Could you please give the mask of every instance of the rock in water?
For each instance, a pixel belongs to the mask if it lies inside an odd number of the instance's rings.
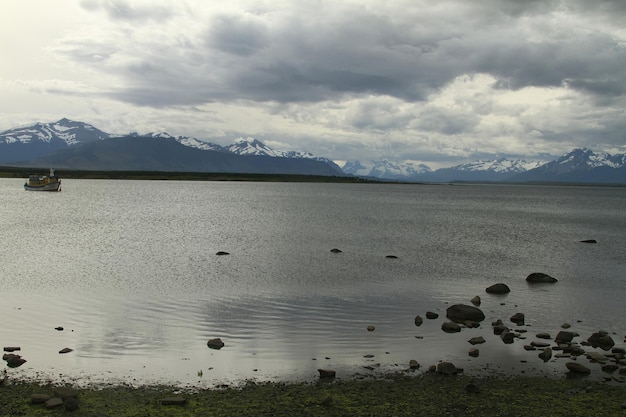
[[[461,327],[459,324],[452,322],[444,322],[441,327],[444,332],[449,333],[461,332]]]
[[[536,272],[527,276],[526,281],[530,283],[556,283],[558,280],[544,273]]]
[[[469,340],[469,343],[473,345],[485,343],[485,339],[481,336],[477,336],[479,337],[474,337]]]
[[[547,347],[549,348],[542,349],[544,350],[537,356],[545,362],[549,361],[552,357],[552,352],[551,348]]]
[[[506,294],[510,292],[510,289],[506,284],[502,283],[498,283],[490,286],[491,287],[486,288],[486,292],[492,294]]]
[[[576,335],[574,332],[568,331],[561,331],[556,335],[555,339],[555,343],[570,343]]]
[[[595,348],[599,348],[606,351],[610,350],[614,345],[613,339],[604,331],[594,333],[589,337],[587,341],[591,346]]]
[[[420,317],[422,316],[417,315],[414,320],[415,325],[419,327],[420,326],[422,325],[423,321],[424,320]]]
[[[457,304],[449,307],[446,312],[446,317],[451,320],[455,322],[460,322],[462,323],[468,321],[480,322],[484,320],[485,316],[483,312],[478,308],[474,306],[465,305],[461,304]]]
[[[222,348],[225,345],[223,341],[219,338],[213,338],[215,339],[210,339],[207,343],[207,345],[209,348],[218,350]]]
[[[438,314],[430,311],[429,311],[425,313],[427,319],[436,319],[440,316]]]
[[[522,313],[518,313],[520,312],[516,313],[510,318],[511,322],[512,322],[520,326],[523,326],[525,323],[525,315]]]

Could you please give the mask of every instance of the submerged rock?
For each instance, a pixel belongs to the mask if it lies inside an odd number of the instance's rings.
[[[425,313],[427,319],[437,319],[439,316],[439,314],[429,311]]]
[[[334,248],[330,250],[330,252],[335,253],[342,253],[342,251],[340,249]]]
[[[481,302],[481,298],[477,295],[470,300],[470,302],[475,306],[480,306]]]
[[[584,243],[597,243],[597,240],[593,239],[585,239],[587,240],[582,240],[579,242]]]
[[[216,254],[216,255],[220,256],[231,255],[228,252],[222,251],[218,251]]]
[[[418,326],[418,327],[422,325],[423,321],[422,317],[418,315],[417,315],[414,320],[415,325]]]

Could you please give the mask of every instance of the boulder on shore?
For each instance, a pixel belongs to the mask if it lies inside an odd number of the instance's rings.
[[[526,281],[530,283],[556,283],[558,280],[544,273],[536,272],[527,276]]]
[[[506,294],[510,292],[510,288],[506,284],[502,283],[496,283],[486,288],[486,292],[492,294]]]
[[[590,374],[590,369],[579,363],[575,362],[568,362],[567,361],[566,366],[570,372],[574,373],[583,374]]]
[[[463,323],[468,321],[479,322],[483,321],[485,318],[484,314],[478,307],[461,304],[457,304],[449,307],[446,311],[446,317],[451,320],[455,322]]]
[[[454,375],[458,373],[459,371],[457,367],[453,364],[449,362],[442,362],[438,364],[436,368],[436,372],[441,374],[448,375]]]
[[[318,369],[319,374],[320,378],[335,378],[336,374],[336,371],[328,369]]]

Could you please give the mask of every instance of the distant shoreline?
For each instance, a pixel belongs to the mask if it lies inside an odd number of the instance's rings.
[[[335,176],[292,174],[267,174],[212,172],[180,172],[158,171],[129,171],[73,170],[57,169],[59,177],[63,179],[105,179],[128,180],[162,180],[185,181],[223,181],[246,182],[298,182],[321,183],[348,183],[371,184],[401,184],[424,185],[513,185],[536,186],[576,186],[599,187],[626,187],[626,184],[616,183],[527,182],[502,182],[468,181],[436,182],[405,181],[358,177],[354,176]],[[32,168],[0,166],[0,178],[25,178],[34,173],[47,173],[50,168]]]
[[[65,179],[110,179],[133,180],[173,180],[196,181],[244,181],[267,182],[313,182],[336,183],[389,183],[390,181],[366,179],[360,177],[344,176],[301,175],[291,174],[270,174],[207,172],[174,172],[152,171],[95,171],[58,169],[57,172],[60,178]],[[47,173],[49,169],[37,168],[0,167],[0,178],[27,178],[30,174],[38,172]]]

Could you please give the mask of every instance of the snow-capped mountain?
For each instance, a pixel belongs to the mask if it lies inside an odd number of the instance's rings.
[[[501,157],[500,159],[483,161],[483,160],[474,161],[469,163],[458,165],[451,168],[462,171],[489,171],[508,174],[524,172],[538,167],[544,164],[543,162],[537,161],[531,161],[529,162],[521,159],[515,160],[509,160]]]
[[[602,152],[597,153],[585,148],[575,149],[564,156],[523,173],[512,176],[509,180],[516,181],[565,182],[600,183],[622,183],[626,182],[626,154],[617,154],[613,155]]]
[[[173,136],[166,132],[160,131],[158,132],[152,132],[141,136],[145,137],[173,139],[185,146],[203,150],[226,151],[222,146],[212,143],[199,140],[193,137],[187,136]]]
[[[234,143],[223,148],[227,151],[233,153],[240,155],[255,155],[260,156],[283,157],[284,155],[279,151],[275,151],[256,139],[250,137],[248,138],[240,138]]]
[[[310,159],[326,163],[339,171],[343,170],[331,160],[327,158],[314,156],[314,155],[308,152],[298,151],[290,151],[274,150],[260,141],[251,137],[247,138],[238,138],[234,144],[223,147],[224,150],[239,155],[247,155],[264,156],[282,158],[293,158]]]
[[[462,181],[484,181],[488,182],[495,181],[505,181],[513,175],[541,166],[544,162],[536,161],[528,161],[521,159],[513,160],[509,160],[505,158],[501,158],[493,160],[479,160],[447,168],[442,168],[421,176],[420,180],[425,181],[443,182]]]
[[[377,178],[389,180],[410,180],[421,174],[429,173],[432,170],[426,165],[417,163],[413,161],[393,161],[384,158],[379,160],[362,162],[360,161],[348,161],[342,168],[345,173],[352,175]]]
[[[62,149],[82,143],[86,143],[109,138],[111,135],[96,128],[89,124],[63,118],[56,122],[50,123],[39,123],[29,126],[13,128],[0,133],[0,144],[2,151],[0,155],[0,162],[8,162],[32,159],[47,154],[56,150]]]
[[[12,144],[15,143],[21,143],[25,144],[39,141],[49,143],[59,139],[69,145],[73,145],[107,138],[111,136],[89,124],[70,120],[65,117],[56,122],[50,123],[38,123],[30,126],[14,128],[0,133],[0,143]]]
[[[53,123],[37,123],[30,126],[11,129],[0,133],[0,163],[22,166],[43,166],[48,165],[66,169],[161,170],[165,171],[190,170],[226,172],[301,174],[308,175],[344,175],[340,168],[331,160],[315,156],[307,152],[291,151],[275,151],[254,138],[242,139],[227,147],[186,136],[174,136],[162,131],[140,135],[136,131],[126,135],[110,134],[99,130],[87,123],[72,121],[65,118]]]

